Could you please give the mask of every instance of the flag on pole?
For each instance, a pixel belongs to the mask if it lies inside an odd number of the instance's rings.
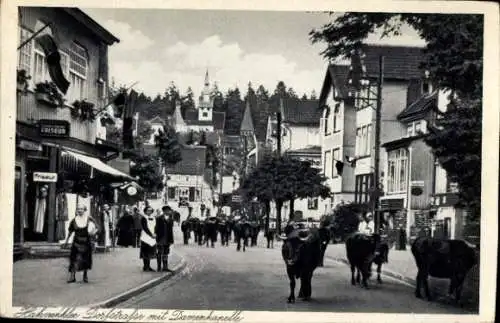
[[[123,112],[123,145],[125,149],[133,149],[134,147],[133,124],[133,120],[135,112],[135,108],[137,101],[138,97],[138,93],[132,89],[129,95],[126,99]]]
[[[48,67],[49,74],[52,80],[60,90],[65,95],[69,87],[70,83],[65,77],[62,70],[61,63],[61,57],[56,43],[50,34],[43,34],[35,39],[42,48],[43,49]]]

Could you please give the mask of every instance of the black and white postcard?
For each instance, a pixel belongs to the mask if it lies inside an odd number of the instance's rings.
[[[19,1],[1,1],[1,162],[0,173],[2,266],[0,313],[7,318],[139,322],[356,322],[371,321],[494,322],[497,256],[499,135],[498,101],[499,23],[498,6],[488,2],[428,1],[378,1],[373,3],[325,1],[304,2],[263,1]]]

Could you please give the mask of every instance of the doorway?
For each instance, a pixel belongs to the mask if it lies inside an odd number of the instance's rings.
[[[26,189],[25,198],[26,204],[24,230],[24,240],[36,242],[39,241],[48,241],[48,227],[47,223],[48,214],[48,210],[47,206],[50,186],[46,183],[33,181],[33,172],[48,172],[49,168],[49,158],[39,157],[37,158],[28,158],[26,162]]]

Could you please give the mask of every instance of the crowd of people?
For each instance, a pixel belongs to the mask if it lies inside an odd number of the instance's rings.
[[[105,204],[101,209],[104,224],[109,226],[109,230],[103,230],[95,219],[88,214],[86,206],[82,205],[77,205],[74,219],[69,223],[69,233],[63,246],[70,248],[69,267],[69,276],[68,283],[76,282],[76,272],[83,272],[83,282],[88,283],[88,273],[92,268],[92,255],[99,232],[104,233],[105,240],[110,239],[113,246],[117,245],[123,247],[132,247],[139,248],[139,256],[143,263],[143,270],[148,272],[155,271],[151,266],[151,260],[157,260],[157,271],[172,272],[169,266],[168,259],[170,252],[170,247],[174,242],[173,228],[176,212],[166,205],[156,212],[150,205],[145,206],[142,215],[137,207],[126,207],[122,215],[117,221],[115,226],[114,221],[110,221],[111,214],[109,205]],[[71,245],[67,244],[71,238]]]

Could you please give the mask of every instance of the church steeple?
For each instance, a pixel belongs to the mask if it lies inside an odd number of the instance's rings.
[[[205,78],[205,82],[204,84],[207,88],[209,85],[209,79],[208,68],[207,68]]]

